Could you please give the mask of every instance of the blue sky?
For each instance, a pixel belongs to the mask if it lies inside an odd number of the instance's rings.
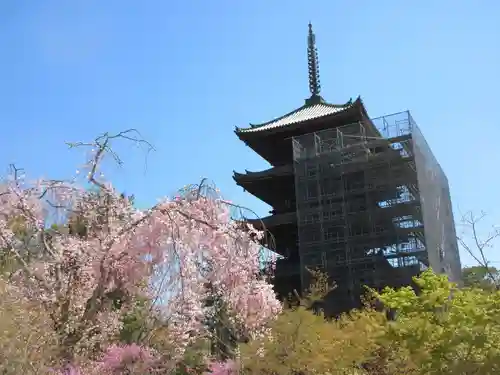
[[[64,141],[88,140],[103,132],[136,128],[157,147],[145,164],[144,153],[129,145],[118,146],[126,165],[109,172],[118,185],[135,196],[143,206],[205,176],[215,181],[227,198],[265,214],[266,207],[236,186],[231,178],[232,170],[259,170],[267,167],[266,163],[240,142],[233,132],[234,126],[267,121],[299,106],[308,95],[306,57],[307,22],[312,20],[319,50],[323,95],[328,101],[342,103],[360,94],[372,117],[410,109],[449,178],[456,217],[466,210],[487,211],[490,224],[500,223],[498,184],[500,124],[498,113],[500,78],[500,2],[493,0],[476,1],[454,0],[408,2],[400,1],[222,1],[149,1],[115,0],[29,1],[1,0],[0,5],[0,115],[1,136],[0,161],[6,166],[12,162],[24,167],[31,176],[61,177],[72,175],[83,154],[65,149]]]

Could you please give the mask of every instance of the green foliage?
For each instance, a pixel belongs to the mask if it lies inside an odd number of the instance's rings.
[[[371,310],[343,317],[337,321],[326,321],[322,314],[315,314],[303,306],[299,306],[285,311],[271,327],[271,335],[241,346],[242,366],[246,374],[271,374],[275,375],[304,374],[350,374],[354,371],[360,371],[363,362],[375,351],[378,337],[383,333],[384,315]]]
[[[311,308],[317,303],[321,303],[327,294],[336,288],[336,285],[330,283],[328,275],[320,270],[316,269],[312,269],[306,268],[307,272],[310,274],[311,280],[309,287],[306,291],[304,298],[301,299],[302,305]]]
[[[208,368],[206,359],[208,352],[207,353],[208,344],[206,340],[198,340],[188,347],[184,354],[183,359],[177,366],[174,372],[174,375],[185,375],[202,374],[206,374]]]
[[[227,308],[220,298],[214,298],[212,302],[214,310],[214,315],[208,318],[205,324],[208,326],[211,333],[211,351],[213,356],[219,361],[223,361],[234,358],[234,352],[237,345],[238,338],[236,332],[232,329],[232,325],[230,319],[230,315]]]
[[[335,286],[330,283],[327,275],[319,270],[307,269],[311,277],[311,284],[303,297],[297,295],[298,303],[291,303],[271,327],[269,336],[263,337],[240,346],[242,371],[246,374],[267,374],[271,375],[308,374],[363,374],[362,365],[376,349],[378,337],[384,333],[384,326],[385,318],[383,314],[370,309],[363,311],[355,311],[336,320],[325,320],[320,307],[323,299]]]
[[[148,333],[149,326],[148,321],[151,314],[151,303],[148,299],[137,297],[134,302],[134,308],[123,316],[122,320],[123,326],[119,335],[120,341],[128,344],[135,343],[140,343],[142,338]]]
[[[385,305],[398,311],[396,320],[387,325],[386,333],[380,343],[381,347],[395,349],[390,356],[399,363],[405,362],[412,373],[425,374],[494,374],[500,370],[500,293],[483,291],[476,289],[458,289],[443,275],[437,275],[427,270],[415,281],[421,291],[417,294],[409,287],[396,290],[387,288],[378,296]]]
[[[396,312],[394,320],[387,321],[384,312],[378,312],[368,308],[350,313],[334,321],[325,320],[321,314],[314,314],[308,307],[309,303],[321,297],[314,293],[298,306],[287,308],[272,326],[270,335],[240,346],[243,372],[247,374],[264,374],[275,375],[304,374],[445,375],[467,374],[490,375],[500,373],[500,291],[465,288],[459,289],[443,275],[436,275],[431,270],[414,279],[418,292],[409,286],[398,289],[386,288],[380,293],[371,290],[368,298],[378,298],[385,307]],[[316,290],[327,291],[326,278],[317,278]]]
[[[462,276],[465,287],[481,288],[487,290],[494,290],[500,283],[500,271],[493,267],[475,266],[467,267],[462,270]]]
[[[12,252],[7,251],[4,249],[0,249],[0,276],[5,276],[9,275],[18,270],[20,266],[20,262]],[[28,237],[29,233],[29,229],[26,225],[26,221],[21,217],[15,217],[8,222],[8,225],[14,233],[17,238],[23,241]],[[27,253],[28,254],[21,254],[25,261],[29,262],[31,254]]]
[[[34,374],[41,375],[49,374],[48,368],[54,364],[53,360],[57,353],[57,337],[51,329],[51,322],[41,305],[19,298],[19,291],[0,276],[0,374],[5,375]]]
[[[20,266],[18,261],[15,257],[15,256],[5,251],[1,250],[0,251],[0,276],[7,276],[11,274],[16,271],[19,267]]]

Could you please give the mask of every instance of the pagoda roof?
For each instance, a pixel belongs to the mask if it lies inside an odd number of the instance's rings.
[[[293,171],[293,167],[290,163],[282,166],[272,167],[268,169],[261,171],[252,172],[252,171],[245,170],[246,173],[239,173],[233,170],[233,179],[236,181],[243,181],[247,180],[250,181],[262,178],[267,178],[275,176],[287,176],[292,175]]]
[[[306,122],[314,119],[318,119],[342,112],[353,107],[360,102],[360,98],[353,102],[351,98],[346,104],[332,104],[325,102],[320,96],[317,100],[307,100],[305,105],[290,112],[276,119],[260,124],[250,124],[250,127],[246,128],[240,128],[236,127],[235,133],[255,133],[272,129],[287,127],[287,126]]]
[[[248,223],[253,225],[256,229],[268,229],[277,226],[282,225],[286,225],[296,223],[297,215],[295,211],[291,212],[271,215],[261,218],[257,219],[245,219]]]

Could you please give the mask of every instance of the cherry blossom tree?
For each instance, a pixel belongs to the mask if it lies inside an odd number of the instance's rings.
[[[271,285],[259,275],[259,254],[261,249],[256,241],[263,235],[250,226],[244,228],[230,217],[230,204],[212,190],[210,194],[200,185],[188,186],[176,197],[163,199],[147,210],[136,210],[128,198],[118,193],[113,184],[102,176],[102,165],[106,157],[122,163],[111,147],[113,141],[126,140],[150,147],[133,129],[113,135],[105,134],[88,143],[69,143],[70,148],[86,148],[88,156],[77,177],[67,180],[42,179],[31,184],[15,167],[0,188],[0,248],[19,262],[19,269],[10,279],[25,297],[40,303],[49,315],[53,329],[57,334],[62,358],[72,362],[77,355],[90,356],[102,350],[115,339],[120,328],[123,312],[133,308],[136,295],[153,299],[155,311],[167,322],[171,351],[168,357],[174,362],[192,340],[207,332],[203,323],[207,312],[207,283],[224,302],[231,316],[230,322],[235,330],[249,336],[261,334],[267,325],[282,310]],[[81,227],[77,236],[74,229],[75,224]],[[36,254],[27,261],[26,253]]]

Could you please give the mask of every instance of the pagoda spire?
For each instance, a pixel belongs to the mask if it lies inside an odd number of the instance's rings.
[[[317,49],[316,44],[315,35],[313,31],[311,22],[309,22],[308,43],[307,51],[308,63],[309,88],[311,95],[310,99],[306,99],[306,104],[316,104],[323,101],[320,95],[321,88],[319,73],[319,62]]]

